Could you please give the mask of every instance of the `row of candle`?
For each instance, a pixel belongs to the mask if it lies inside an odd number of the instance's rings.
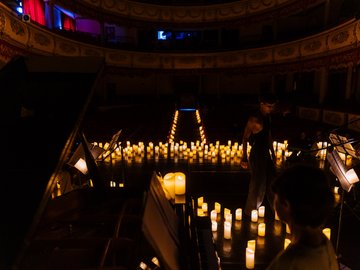
[[[186,177],[184,173],[180,172],[170,172],[172,173],[168,173],[163,177],[162,181],[163,187],[165,194],[169,196],[168,200],[169,199],[175,199],[175,195],[184,195],[186,192]]]

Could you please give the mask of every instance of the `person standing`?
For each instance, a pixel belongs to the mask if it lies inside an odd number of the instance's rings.
[[[261,97],[258,111],[253,114],[249,117],[245,127],[242,143],[243,147],[243,154],[240,166],[245,169],[249,168],[251,173],[248,195],[244,211],[246,215],[250,215],[252,210],[257,209],[260,207],[266,194],[271,208],[272,206],[273,197],[271,190],[271,183],[275,176],[275,156],[271,134],[271,119],[270,114],[274,109],[276,102],[275,97],[270,94],[268,94]],[[248,141],[251,146],[249,158],[247,154],[247,145]]]

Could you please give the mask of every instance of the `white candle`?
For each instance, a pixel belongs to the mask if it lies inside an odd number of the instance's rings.
[[[205,202],[203,202],[202,207],[203,212],[208,212],[208,204]]]
[[[248,248],[254,251],[255,253],[256,245],[256,240],[249,240],[247,243],[247,248]]]
[[[286,238],[285,237],[284,244],[284,249],[286,249],[291,242],[291,240]]]
[[[338,194],[339,187],[335,186],[334,189],[334,193],[337,194]]]
[[[180,172],[176,172],[175,175],[175,194],[178,195],[184,195],[186,190],[186,178],[184,173]]]
[[[198,207],[202,207],[202,206],[204,199],[203,197],[199,197],[197,200]]]
[[[227,221],[231,223],[232,223],[232,214],[230,213],[226,213],[225,216],[225,221]]]
[[[224,208],[224,216],[225,218],[226,214],[231,213],[231,210],[227,208]]]
[[[212,210],[211,213],[211,219],[212,221],[216,221],[217,219],[217,212],[214,210]]]
[[[169,194],[170,194],[171,198],[175,198],[175,177],[174,179],[175,174],[173,173],[169,173],[165,175],[163,179],[164,181],[164,185]]]
[[[265,206],[260,206],[258,210],[258,216],[263,218],[264,216],[265,218]]]
[[[240,208],[236,209],[235,215],[235,219],[238,220],[242,220],[242,210],[243,209]]]
[[[224,239],[231,239],[231,223],[227,221],[225,221],[224,224]]]
[[[258,211],[256,210],[252,210],[251,213],[251,221],[253,222],[257,222],[258,220]]]
[[[219,214],[221,211],[221,204],[216,202],[215,203],[215,207],[214,207],[216,212]]]
[[[212,220],[212,230],[213,232],[217,231],[217,227],[218,225],[216,221]]]
[[[324,228],[322,231],[325,236],[330,240],[331,234],[331,229],[329,228]]]
[[[264,237],[265,235],[266,228],[266,224],[264,223],[259,223],[258,226],[258,235]]]
[[[248,248],[246,248],[246,268],[249,269],[254,269],[255,261],[255,253],[252,249]]]

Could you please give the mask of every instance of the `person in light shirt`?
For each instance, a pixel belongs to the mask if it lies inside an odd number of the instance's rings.
[[[339,265],[331,241],[324,235],[322,231],[327,218],[334,207],[334,196],[326,176],[322,170],[318,168],[301,165],[295,165],[287,169],[275,180],[272,186],[274,194],[274,207],[278,214],[279,218],[289,226],[292,237],[290,245],[276,256],[266,270],[339,270]]]

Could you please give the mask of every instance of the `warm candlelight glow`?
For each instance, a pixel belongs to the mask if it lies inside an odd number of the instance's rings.
[[[325,236],[330,240],[331,234],[331,229],[329,228],[324,228],[322,231]]]
[[[217,231],[217,229],[218,225],[216,221],[212,220],[211,225],[212,223],[212,230],[213,232]]]
[[[232,214],[230,213],[226,213],[225,216],[225,221],[227,221],[231,223],[232,223]]]
[[[235,219],[238,220],[242,220],[242,210],[243,209],[240,208],[236,209],[235,215]]]
[[[199,197],[197,200],[198,207],[202,207],[202,206],[204,199],[203,197]]]
[[[264,237],[265,235],[266,228],[266,224],[264,223],[259,223],[258,226],[258,235]]]
[[[276,211],[275,212],[275,220],[280,220],[280,219]]]
[[[265,218],[265,206],[260,206],[258,210],[258,216],[263,218],[264,216]]]
[[[254,251],[255,253],[256,244],[256,240],[249,240],[247,243],[247,248],[248,248]]]
[[[290,228],[288,224],[286,224],[286,232],[287,234],[291,234],[291,232]]]
[[[225,218],[226,214],[230,214],[231,212],[231,210],[227,208],[224,208],[224,216]]]
[[[287,238],[285,238],[284,243],[284,249],[286,249],[291,242],[291,240]]]
[[[231,239],[231,223],[227,221],[225,221],[224,224],[224,239]]]
[[[251,221],[253,222],[257,222],[258,220],[258,211],[256,210],[252,210],[251,213]]]
[[[175,179],[175,194],[178,195],[184,195],[186,191],[186,178],[184,173],[180,172],[176,172],[174,175]]]
[[[249,269],[254,269],[255,261],[255,253],[252,249],[248,248],[246,248],[246,268]]]
[[[163,179],[164,185],[166,189],[170,195],[171,198],[175,198],[175,174],[173,173],[169,173],[165,175]]]
[[[197,216],[201,217],[205,216],[203,210],[200,208],[198,208],[197,211]]]
[[[217,219],[217,214],[216,210],[212,210],[211,213],[211,219],[212,221],[216,221]]]
[[[338,194],[339,187],[337,186],[335,186],[334,189],[334,193],[337,194]]]
[[[203,202],[202,207],[203,212],[208,212],[208,204],[205,202]]]

